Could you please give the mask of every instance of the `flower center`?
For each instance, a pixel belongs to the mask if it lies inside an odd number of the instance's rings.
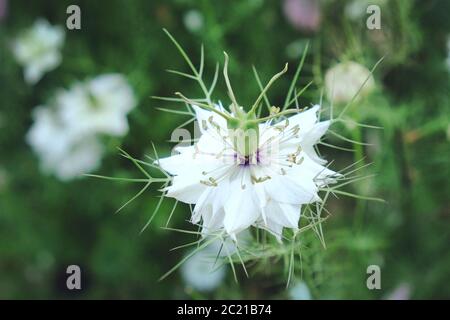
[[[248,167],[251,165],[256,165],[260,164],[260,154],[258,149],[256,152],[250,155],[243,155],[239,153],[235,153],[234,156],[235,164],[236,162],[239,166]]]

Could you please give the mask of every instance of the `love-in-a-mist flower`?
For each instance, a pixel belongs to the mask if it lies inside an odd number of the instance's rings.
[[[289,289],[288,293],[291,300],[311,300],[311,294],[309,289],[305,282],[301,281],[299,281],[295,284]]]
[[[194,33],[199,31],[203,28],[204,24],[204,18],[201,12],[193,9],[186,12],[183,17],[183,21],[185,26],[189,31]]]
[[[65,37],[64,29],[60,26],[52,26],[46,19],[38,19],[31,28],[25,31],[16,38],[12,43],[12,51],[18,63],[24,67],[24,76],[27,83],[34,84],[38,82],[46,72],[53,70],[62,62],[62,55],[60,51],[63,45]]]
[[[180,201],[195,205],[191,221],[196,224],[202,223],[204,235],[223,230],[233,238],[240,232],[252,226],[267,229],[280,240],[283,228],[298,229],[302,205],[320,201],[319,187],[332,183],[337,174],[325,166],[326,162],[316,152],[314,147],[330,126],[330,121],[319,121],[320,106],[316,105],[303,112],[294,109],[278,112],[277,108],[273,108],[273,112],[269,117],[257,118],[256,110],[263,97],[265,89],[247,113],[237,102],[227,79],[227,60],[225,66],[225,76],[232,103],[228,111],[223,107],[194,103],[185,97],[186,102],[191,103],[201,130],[201,136],[196,144],[192,146],[177,148],[178,154],[159,160],[159,166],[173,176],[171,185],[165,189],[166,196],[175,198]],[[286,71],[286,68],[270,81],[267,89],[273,81]]]
[[[283,0],[283,12],[287,19],[296,29],[304,31],[316,31],[319,29],[321,21],[321,14],[320,1],[316,0]]]
[[[63,123],[55,110],[48,107],[40,106],[35,109],[33,113],[34,122],[28,133],[26,138],[28,142],[39,157],[40,162],[40,166],[44,172],[54,174],[61,180],[69,180],[96,169],[100,163],[103,151],[102,145],[95,136],[81,136]]]
[[[98,76],[90,80],[76,83],[70,89],[59,89],[48,107],[37,107],[34,113],[34,122],[27,136],[27,140],[40,159],[41,166],[45,172],[52,173],[62,180],[72,179],[93,171],[99,166],[103,153],[103,148],[99,138],[103,136],[124,136],[128,131],[127,113],[136,106],[136,99],[132,89],[123,75],[117,74],[107,74]]]
[[[222,244],[222,241],[217,240],[207,247],[201,250],[196,251],[193,255],[180,269],[182,277],[185,283],[196,290],[205,292],[214,290],[222,283],[226,275],[226,266],[218,264],[216,258]],[[224,245],[231,247],[231,243],[224,243]]]
[[[356,62],[350,61],[339,63],[327,70],[325,77],[325,89],[328,99],[334,103],[343,104],[350,102],[355,96],[362,98],[372,92],[375,87],[375,81],[371,73],[371,71],[364,66]]]
[[[103,134],[115,136],[124,136],[129,130],[127,115],[136,105],[136,98],[132,89],[123,75],[119,74],[105,74],[86,81],[77,83],[68,90],[60,91],[56,98],[56,102],[59,107],[62,121],[67,124],[72,123],[76,126],[75,130],[80,134]]]

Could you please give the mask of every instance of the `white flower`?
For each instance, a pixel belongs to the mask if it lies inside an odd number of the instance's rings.
[[[60,50],[64,42],[65,34],[63,28],[59,26],[53,26],[43,19],[38,19],[31,28],[27,30],[15,39],[12,44],[12,50],[16,59],[24,68],[24,74],[26,82],[30,84],[34,84],[38,82],[46,72],[53,70],[62,62],[62,56]]]
[[[311,296],[310,291],[308,287],[305,282],[301,281],[298,281],[293,287],[289,289],[289,296],[291,300],[311,300]]]
[[[66,123],[75,123],[78,133],[83,134],[88,134],[97,133],[115,136],[124,136],[129,130],[127,115],[136,105],[136,99],[132,89],[125,78],[119,74],[104,74],[85,82],[75,84],[70,90],[62,91],[56,96],[56,103],[60,108],[61,119]]]
[[[202,29],[204,24],[204,20],[203,16],[200,11],[196,10],[188,10],[190,11],[186,12],[183,18],[183,21],[187,29],[192,32],[196,32]]]
[[[408,283],[402,283],[398,286],[391,292],[386,296],[383,298],[386,300],[409,300],[411,299],[412,291],[411,285]]]
[[[329,128],[330,121],[318,122],[319,105],[277,123],[267,122],[260,123],[256,131],[258,144],[245,155],[242,147],[236,137],[240,133],[228,129],[226,120],[216,113],[193,106],[196,112],[196,117],[201,129],[201,136],[198,142],[193,146],[177,148],[179,154],[159,160],[161,168],[173,175],[172,184],[166,190],[166,196],[175,198],[180,201],[195,205],[192,218],[193,224],[202,221],[204,235],[223,229],[234,239],[237,233],[251,226],[267,229],[280,239],[284,227],[297,229],[302,205],[320,201],[318,193],[320,187],[333,182],[336,173],[323,166],[326,162],[317,155],[314,146]],[[216,106],[218,112],[227,113],[222,107]]]
[[[181,266],[181,274],[186,284],[199,291],[211,291],[218,287],[222,282],[226,274],[226,270],[225,267],[220,265],[221,261],[216,261],[216,256],[220,249],[220,244],[219,241],[213,243],[209,246],[197,252],[185,263]]]
[[[128,130],[127,114],[137,103],[132,89],[128,84],[123,76],[118,74],[106,74],[84,82],[77,83],[67,90],[59,90],[52,101],[52,107],[37,107],[34,114],[35,121],[27,136],[27,140],[41,160],[41,166],[46,172],[55,173],[61,180],[68,180],[93,171],[99,166],[103,152],[103,148],[99,140],[99,135],[122,136],[126,134]]]
[[[60,180],[68,180],[94,170],[99,166],[103,150],[99,141],[94,137],[86,137],[74,134],[72,130],[61,122],[56,113],[48,107],[36,107],[33,115],[35,121],[27,135],[27,141],[38,155],[40,159],[41,168],[46,172],[54,173]]]
[[[328,70],[325,75],[325,89],[329,100],[335,103],[348,103],[358,92],[358,98],[365,96],[373,90],[375,86],[375,82],[371,73],[367,68],[353,61],[346,61],[338,64]]]

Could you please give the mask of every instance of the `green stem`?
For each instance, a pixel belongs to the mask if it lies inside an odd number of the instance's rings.
[[[288,69],[288,65],[286,62],[285,66],[282,71],[281,71],[273,76],[265,87],[261,92],[259,96],[250,110],[249,114],[250,113],[255,113],[258,106],[265,94],[275,81],[285,73],[286,73]]]
[[[195,105],[203,108],[216,113],[222,117],[227,120],[231,120],[232,118],[228,115],[207,104],[200,103],[195,101],[193,101],[186,97],[182,94],[179,92],[174,93],[177,95],[187,103],[191,105]]]
[[[361,199],[356,199],[356,205],[354,219],[354,227],[356,231],[360,230],[364,217],[364,213],[365,201]],[[360,164],[358,166],[365,166],[364,156],[363,145],[359,144],[354,144],[354,161]],[[360,127],[356,127],[352,133],[352,140],[357,141],[362,141],[362,132]]]
[[[301,111],[299,110],[294,110],[290,109],[292,110],[287,110],[265,117],[254,120],[251,122],[258,123],[264,122],[281,116],[283,116],[289,114],[298,113]]]

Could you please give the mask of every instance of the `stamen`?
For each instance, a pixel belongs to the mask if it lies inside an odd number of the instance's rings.
[[[269,176],[260,177],[258,178],[252,175],[251,177],[252,181],[252,183],[261,183],[270,179],[272,178]]]
[[[208,119],[209,123],[214,127],[219,135],[220,135],[221,131],[222,128],[215,122],[214,121],[213,116],[210,116]]]
[[[299,161],[295,163],[298,165],[301,165],[303,163],[304,159],[304,157],[301,157]]]
[[[209,181],[201,180],[200,179],[200,183],[204,184],[204,185],[213,187],[217,187],[217,183],[213,183]]]
[[[274,129],[281,131],[279,132],[283,132],[289,125],[289,121],[287,118],[285,121],[285,124],[283,125],[274,126],[273,128],[276,128]]]

